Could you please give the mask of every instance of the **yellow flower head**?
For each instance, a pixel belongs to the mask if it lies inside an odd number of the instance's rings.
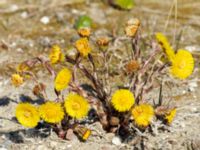
[[[72,74],[70,70],[66,68],[63,69],[59,72],[58,73],[55,79],[54,84],[56,90],[59,91],[60,91],[66,88],[68,85],[72,77]]]
[[[78,50],[81,55],[85,57],[85,56],[89,56],[88,55],[91,51],[91,46],[90,48],[89,42],[87,38],[80,38],[80,39],[76,41],[75,46],[77,50]]]
[[[165,115],[165,119],[169,125],[170,124],[171,124],[174,119],[174,118],[176,114],[176,108],[175,108],[171,110],[170,111],[170,112]]]
[[[169,43],[167,37],[161,33],[156,33],[156,38],[159,43],[166,54],[170,62],[171,61],[172,62],[175,56],[175,53],[173,49]]]
[[[50,62],[53,64],[60,62],[63,62],[64,60],[64,55],[61,51],[61,48],[57,45],[53,45],[53,46],[49,55]]]
[[[13,74],[11,78],[12,84],[17,87],[21,85],[22,83],[23,85],[24,79],[23,81],[23,77],[18,74]]]
[[[112,97],[111,102],[113,106],[115,109],[116,110],[119,112],[124,112],[129,110],[133,105],[135,101],[134,96],[129,90],[123,89],[122,89],[115,91],[115,92]]]
[[[47,102],[46,103],[41,105],[39,108],[39,113],[41,118],[45,121],[49,123],[59,123],[64,117],[64,111],[60,103],[58,103],[49,101]]]
[[[81,119],[87,116],[89,109],[89,104],[87,100],[81,96],[77,94],[70,93],[66,98],[65,100],[65,104],[64,104],[67,114],[72,117],[77,119]]]
[[[26,127],[32,128],[37,126],[37,125],[40,120],[39,114],[36,107],[28,103],[21,103],[17,105],[15,115],[16,113],[16,117],[20,124],[21,124]]]
[[[177,54],[176,54],[173,62],[172,63],[171,70],[171,74],[176,77],[180,79],[184,79],[188,77],[192,74],[194,67],[194,59],[192,55],[189,51],[185,50],[181,50],[183,49],[179,50],[178,50]]]
[[[134,119],[136,125],[140,126],[141,127],[147,127],[150,123],[154,115],[154,110],[152,106],[148,104],[142,104],[140,105],[139,105],[133,108],[132,111],[132,115]]]

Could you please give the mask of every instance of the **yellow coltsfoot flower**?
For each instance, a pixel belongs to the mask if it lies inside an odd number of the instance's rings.
[[[11,81],[13,85],[17,87],[23,84],[24,81],[22,76],[19,74],[13,74],[11,78]]]
[[[72,74],[70,70],[66,68],[65,68],[60,71],[58,73],[54,81],[54,86],[57,91],[60,91],[66,88],[68,85],[72,77]]]
[[[89,109],[89,104],[87,100],[83,97],[77,94],[70,93],[66,98],[64,103],[65,109],[68,115],[72,117],[77,119],[81,119],[87,116]]]
[[[37,108],[34,106],[28,103],[21,103],[17,105],[15,115],[16,113],[16,117],[20,124],[21,124],[25,127],[33,128],[37,126],[37,125],[40,120],[39,114]]]
[[[125,89],[121,89],[116,91],[115,92],[112,97],[111,102],[115,110],[117,110],[119,112],[124,112],[129,110],[133,105],[135,101],[133,93],[130,91]]]
[[[175,56],[175,52],[169,43],[167,38],[164,34],[160,33],[156,33],[156,38],[159,43],[161,46],[163,50],[166,54],[170,62],[172,62],[173,61]]]
[[[63,62],[64,60],[64,55],[61,51],[61,48],[57,45],[53,45],[51,51],[49,55],[50,62],[53,64],[60,62]]]
[[[189,77],[193,72],[194,66],[194,59],[192,55],[189,51],[180,49],[176,54],[173,63],[172,61],[172,65],[170,69],[172,75],[180,79],[185,79]]]
[[[76,48],[83,57],[89,56],[88,55],[91,51],[91,46],[90,48],[89,42],[87,38],[81,38],[75,42],[75,46]]]
[[[142,105],[135,106],[132,110],[132,114],[135,124],[139,126],[140,127],[147,127],[151,122],[153,118],[154,114],[154,110],[152,106],[148,104],[140,104]]]
[[[58,103],[49,101],[47,102],[46,103],[41,105],[39,108],[39,113],[41,118],[45,121],[49,123],[57,123],[61,122],[61,121],[64,117],[64,111],[60,103]]]
[[[176,115],[176,108],[173,108],[175,109],[171,109],[165,116],[165,119],[168,124],[171,124],[174,119]]]

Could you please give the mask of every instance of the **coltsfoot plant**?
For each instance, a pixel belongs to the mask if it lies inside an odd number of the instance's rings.
[[[41,56],[24,61],[18,65],[16,71],[12,76],[12,84],[17,87],[21,85],[27,80],[32,80],[34,85],[32,90],[34,94],[43,100],[41,104],[34,105],[30,103],[24,102],[19,103],[16,108],[16,117],[19,123],[25,127],[30,128],[38,127],[42,123],[49,124],[60,138],[67,139],[69,130],[73,131],[78,137],[86,141],[92,132],[87,125],[96,122],[100,122],[103,128],[108,132],[112,132],[118,134],[124,139],[128,137],[137,135],[137,131],[143,132],[153,126],[156,121],[160,120],[163,124],[170,125],[176,114],[176,107],[172,105],[164,105],[162,98],[162,79],[163,75],[169,75],[169,78],[173,78],[183,80],[189,77],[192,73],[194,69],[194,60],[192,54],[188,51],[183,49],[175,50],[170,45],[166,36],[161,33],[156,33],[152,41],[145,46],[141,39],[140,20],[133,18],[126,23],[123,36],[105,36],[97,37],[90,34],[91,31],[88,25],[81,28],[77,24],[77,33],[81,36],[73,44],[76,53],[74,55],[64,54],[68,51],[63,49],[58,45],[52,45],[49,53],[49,57]],[[55,95],[55,99],[48,98],[48,93],[46,81],[39,81],[35,67],[43,69],[47,69],[53,80]],[[146,94],[153,89],[155,81],[160,83],[160,96],[157,103],[153,100],[149,100],[145,98]],[[126,51],[122,51],[118,46],[119,41],[128,47]]]

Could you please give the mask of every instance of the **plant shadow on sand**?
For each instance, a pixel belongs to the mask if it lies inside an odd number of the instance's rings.
[[[37,97],[37,99],[33,99],[30,97],[26,95],[22,94],[21,94],[19,98],[21,102],[25,103],[23,102],[25,102],[33,104],[39,104],[39,105],[44,103],[45,102],[43,98],[41,97]]]
[[[48,125],[43,123],[39,123],[38,126],[32,129],[21,129],[14,131],[7,131],[3,132],[5,131],[0,132],[0,136],[5,135],[6,138],[14,143],[24,143],[25,139],[28,138],[47,138],[51,133],[51,127]],[[16,124],[17,121],[15,117],[9,120],[13,122],[15,122]],[[1,117],[0,119],[7,119]]]
[[[20,102],[25,102],[35,104],[40,104],[44,103],[44,99],[40,97],[37,97],[37,99],[33,99],[30,97],[26,95],[22,94],[19,96]],[[0,107],[8,106],[10,103],[11,102],[15,103],[16,104],[20,103],[18,102],[15,100],[14,100],[11,98],[7,96],[3,96],[5,97],[1,97],[0,100]]]
[[[3,107],[9,105],[10,102],[16,103],[18,102],[6,96],[3,97],[1,97],[0,100],[0,107]]]

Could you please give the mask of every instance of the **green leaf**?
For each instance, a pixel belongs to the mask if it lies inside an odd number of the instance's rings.
[[[133,8],[134,6],[134,0],[114,0],[114,4],[119,7],[123,9],[129,10]]]
[[[80,16],[76,22],[75,24],[75,28],[78,29],[86,27],[89,27],[90,28],[92,24],[92,19],[89,17],[85,15],[81,16]]]

